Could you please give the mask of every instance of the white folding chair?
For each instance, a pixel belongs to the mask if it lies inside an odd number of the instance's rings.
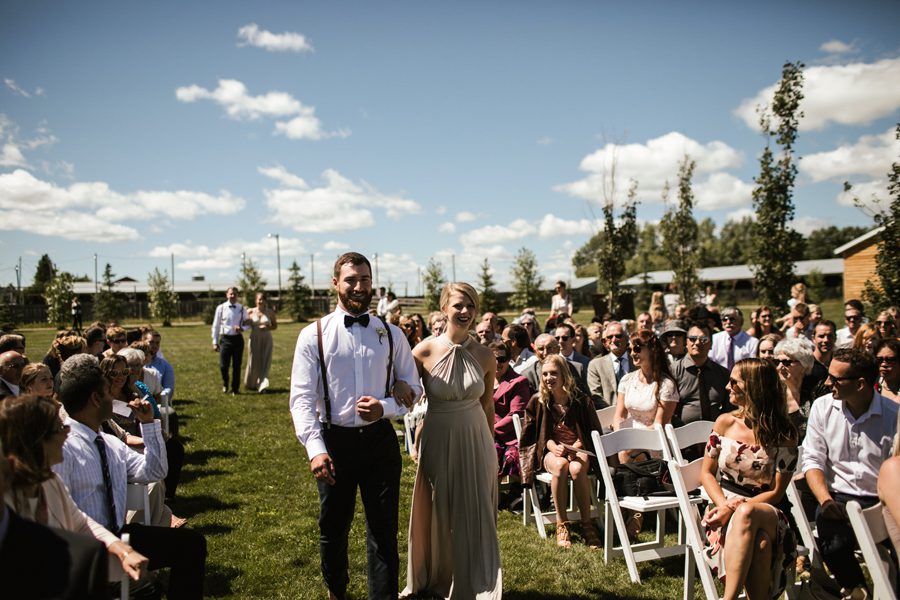
[[[700,482],[703,457],[686,464],[682,464],[672,458],[668,463],[669,470],[689,548],[684,582],[683,599],[693,598],[693,581],[694,568],[699,573],[703,591],[707,600],[719,600],[720,597],[716,587],[715,579],[708,565],[705,561],[703,551],[706,541],[699,527],[700,517],[695,497],[690,496],[690,492],[702,488]]]
[[[818,550],[815,535],[815,523],[808,520],[803,507],[799,491],[796,486],[795,481],[803,479],[804,475],[801,470],[803,449],[801,445],[798,449],[797,473],[788,484],[785,493],[791,505],[790,511],[800,536],[800,546],[797,550],[802,554],[807,554],[813,567],[820,570],[823,566],[821,556]]]
[[[674,428],[671,424],[666,424],[664,428],[666,438],[668,443],[663,452],[665,460],[675,460],[681,465],[685,465],[688,461],[683,457],[682,449],[690,447],[698,444],[706,444],[713,429],[714,423],[710,421],[704,421],[702,420],[693,422],[678,428]]]
[[[529,486],[523,485],[522,489],[523,499],[523,525],[527,526],[529,518],[533,518],[540,538],[547,538],[546,525],[555,525],[557,521],[555,510],[542,511],[537,490],[537,482],[550,487],[552,480],[552,475],[543,471],[535,474],[535,481]],[[569,504],[566,511],[567,520],[580,519],[580,514],[575,503],[573,483],[569,477]],[[595,490],[595,486],[591,484],[591,519],[599,518],[600,503]],[[522,420],[518,414],[513,414],[514,429],[521,448]],[[520,466],[522,456],[520,451]]]
[[[863,510],[859,503],[855,501],[849,501],[846,506],[848,516],[873,583],[875,600],[892,600],[897,598],[896,588],[892,587],[889,576],[890,566],[890,558],[887,552],[879,548],[879,544],[889,537],[884,519],[882,502]]]
[[[616,406],[611,406],[603,409],[598,409],[596,413],[602,427],[602,435],[612,431],[612,425],[615,414]]]
[[[160,410],[162,430],[164,434],[170,434],[170,416],[174,414],[175,411],[171,404],[171,400],[168,393],[162,393],[160,396],[159,412]]]
[[[415,420],[410,412],[408,412],[403,416],[404,428],[404,433],[405,447],[407,454],[410,454],[413,447],[414,439]]]
[[[688,553],[686,546],[683,542],[670,546],[665,545],[666,510],[679,508],[676,496],[626,496],[618,499],[614,485],[612,469],[606,460],[622,451],[637,449],[662,452],[667,443],[661,428],[657,426],[654,430],[626,428],[601,436],[597,431],[591,433],[594,448],[598,457],[606,493],[604,520],[604,562],[608,564],[613,556],[624,555],[632,583],[641,583],[636,563]],[[623,513],[624,509],[645,513],[656,512],[656,538],[652,541],[632,544],[628,537]],[[620,546],[614,546],[613,531],[618,534]]]
[[[143,524],[148,526],[151,525],[151,514],[149,496],[149,485],[140,483],[128,483],[127,487],[126,506],[126,511],[134,511],[135,513],[143,511]],[[129,522],[128,517],[125,522]]]

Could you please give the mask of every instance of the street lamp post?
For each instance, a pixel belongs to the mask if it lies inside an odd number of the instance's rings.
[[[281,291],[282,287],[281,274],[280,251],[280,237],[278,233],[272,234],[271,233],[267,235],[270,238],[274,237],[276,241],[277,265],[278,292],[278,300],[281,301]]]

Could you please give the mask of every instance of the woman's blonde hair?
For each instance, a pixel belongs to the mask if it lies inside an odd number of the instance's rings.
[[[440,307],[443,312],[449,304],[450,296],[454,293],[462,293],[474,306],[474,313],[469,325],[469,330],[476,326],[476,317],[480,312],[480,303],[478,293],[471,285],[461,282],[450,282],[445,285],[440,296]]]
[[[49,375],[51,374],[48,366],[42,363],[29,363],[23,368],[20,380],[20,389],[24,392],[32,385],[33,385],[39,375],[43,372],[45,372]]]
[[[541,364],[541,374],[543,370],[543,367],[549,364],[556,366],[559,372],[563,391],[571,398],[576,388],[574,380],[569,369],[567,360],[559,354],[552,354],[545,357]],[[543,405],[548,406],[549,402],[552,397],[552,393],[550,389],[546,387],[543,377],[539,376],[539,400]]]

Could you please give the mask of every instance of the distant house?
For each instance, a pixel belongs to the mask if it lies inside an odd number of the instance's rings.
[[[843,292],[845,301],[854,298],[861,298],[867,279],[877,284],[879,280],[876,271],[876,257],[878,253],[878,244],[885,227],[878,227],[834,250],[834,254],[841,257],[844,263],[843,276]]]

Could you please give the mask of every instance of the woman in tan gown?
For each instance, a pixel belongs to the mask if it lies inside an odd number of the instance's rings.
[[[478,314],[478,293],[467,283],[446,284],[441,296],[441,310],[447,318],[447,329],[443,334],[420,343],[413,352],[428,397],[429,411],[421,435],[420,456],[413,495],[409,531],[407,587],[401,595],[434,595],[442,598],[492,600],[502,598],[502,580],[497,531],[497,460],[493,442],[493,392],[496,364],[493,353],[469,335]]]
[[[273,344],[271,331],[277,328],[277,323],[275,312],[268,306],[265,294],[260,292],[256,294],[256,307],[248,309],[247,313],[251,323],[251,330],[248,354],[248,364],[245,372],[244,383],[245,388],[249,390],[256,390],[261,393],[269,386],[268,374],[271,364]]]

